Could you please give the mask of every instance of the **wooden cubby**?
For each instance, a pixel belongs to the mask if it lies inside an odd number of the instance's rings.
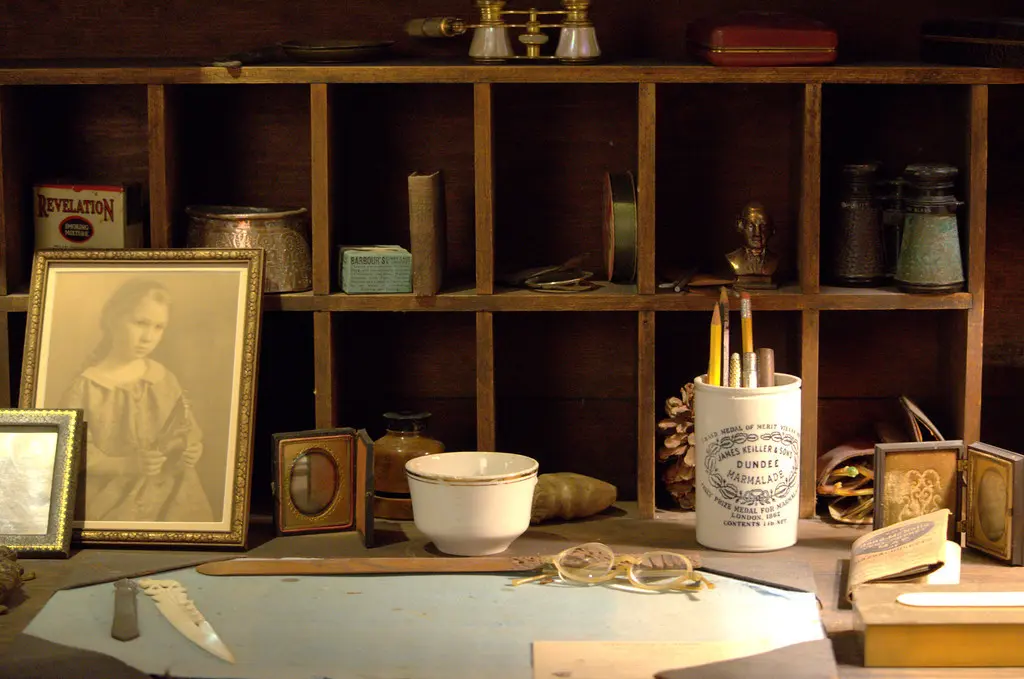
[[[475,280],[474,215],[473,92],[470,84],[427,85],[358,84],[332,86],[335,172],[331,180],[332,194],[339,208],[332,230],[337,245],[397,244],[409,250],[408,176],[413,172],[428,173],[441,169],[445,188],[447,245],[443,292],[471,287]],[[339,290],[336,263],[332,252],[332,290]]]
[[[501,276],[532,267],[558,264],[586,253],[585,266],[602,267],[603,173],[637,172],[637,84],[583,84],[550,83],[542,84],[504,84],[493,86],[493,111],[495,187],[495,276]]]
[[[544,471],[570,469],[609,479],[650,518],[657,508],[656,426],[665,399],[706,367],[707,319],[716,295],[657,292],[660,267],[713,266],[739,241],[731,223],[746,200],[764,201],[779,230],[771,245],[783,255],[782,288],[754,293],[755,333],[778,351],[778,366],[803,378],[801,514],[813,514],[815,457],[849,433],[871,426],[882,404],[905,392],[932,413],[949,438],[980,438],[987,201],[989,88],[1024,84],[1020,70],[914,65],[749,69],[652,62],[587,66],[432,64],[397,59],[382,65],[244,67],[239,70],[174,65],[0,68],[0,185],[2,189],[0,279],[0,394],[15,399],[24,329],[26,268],[32,253],[30,181],[53,172],[101,173],[147,184],[152,247],[183,246],[184,206],[194,202],[305,204],[312,211],[313,291],[264,297],[267,316],[257,409],[257,479],[273,429],[358,425],[380,436],[384,410],[429,408],[435,415],[431,431],[450,448],[509,449],[538,456]],[[825,250],[835,193],[835,168],[858,151],[896,165],[929,157],[958,163],[967,290],[936,297],[828,286]],[[444,289],[436,296],[339,294],[336,282],[336,247],[345,242],[407,244],[406,176],[435,168],[446,173],[449,261]],[[584,294],[554,295],[494,286],[505,270],[559,262],[600,246],[601,175],[626,169],[635,172],[638,190],[638,273],[635,285],[611,285]],[[24,135],[37,134],[43,115],[55,115],[62,153],[35,154]],[[72,111],[51,111],[66,96],[80,103]],[[1021,97],[1004,93],[1004,107]]]
[[[540,313],[513,312],[495,315],[494,337],[497,448],[534,456],[548,472],[585,470],[620,487],[622,500],[636,500],[636,455],[623,454],[635,448],[637,437],[637,313],[609,312],[574,314],[570,312]]]
[[[311,199],[310,99],[308,85],[280,84],[242,88],[191,85],[170,89],[177,108],[177,139],[167,153],[175,156],[177,191],[172,205],[173,225],[171,244],[176,247],[185,247],[187,225],[186,206],[201,204],[272,206],[309,206]]]
[[[664,270],[695,268],[703,272],[728,272],[725,254],[743,245],[735,226],[736,219],[747,202],[757,201],[764,205],[776,229],[770,246],[779,256],[778,282],[786,289],[798,285],[797,239],[799,222],[803,95],[805,89],[799,85],[720,84],[687,84],[658,87],[657,134],[657,237],[656,266],[661,280]]]
[[[466,360],[475,354],[476,341],[474,315],[461,313],[395,314],[352,312],[335,314],[334,322],[338,330],[335,342],[338,359],[337,372],[342,389],[337,404],[337,421],[344,423],[359,423],[375,440],[385,434],[384,412],[408,410],[431,412],[432,417],[428,424],[428,433],[444,442],[448,450],[470,450],[476,447],[476,374],[474,360]]]

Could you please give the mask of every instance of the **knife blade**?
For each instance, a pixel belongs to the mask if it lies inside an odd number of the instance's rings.
[[[953,591],[949,592],[918,592],[904,593],[897,596],[897,602],[908,606],[923,607],[1019,607],[1024,606],[1024,592],[1019,591],[999,592],[986,592]]]
[[[138,579],[138,584],[144,593],[152,598],[158,610],[181,634],[201,648],[217,657],[230,663],[235,663],[235,657],[210,624],[199,611],[188,596],[185,588],[178,581],[150,579]]]

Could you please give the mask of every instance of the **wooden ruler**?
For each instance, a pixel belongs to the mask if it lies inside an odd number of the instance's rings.
[[[363,557],[302,559],[288,558],[274,559],[246,558],[209,562],[196,567],[197,572],[207,575],[218,576],[245,575],[262,576],[295,575],[392,574],[437,573],[491,573],[536,571],[542,567],[542,556],[496,556],[492,557]]]

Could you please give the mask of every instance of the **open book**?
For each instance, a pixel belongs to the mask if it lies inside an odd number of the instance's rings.
[[[955,584],[959,582],[960,545],[946,540],[951,511],[946,508],[876,530],[857,539],[852,545],[849,577],[846,592],[847,599],[852,602],[858,586],[874,583],[913,582],[936,584]]]

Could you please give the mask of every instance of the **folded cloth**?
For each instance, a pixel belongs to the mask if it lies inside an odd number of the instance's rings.
[[[88,679],[101,677],[105,679],[150,679],[149,675],[137,670],[118,659],[101,653],[69,647],[22,633],[0,656],[0,679]]]
[[[737,659],[723,661],[687,668],[668,670],[654,674],[656,679],[837,679],[838,671],[831,641],[827,638],[787,646],[771,651]]]

